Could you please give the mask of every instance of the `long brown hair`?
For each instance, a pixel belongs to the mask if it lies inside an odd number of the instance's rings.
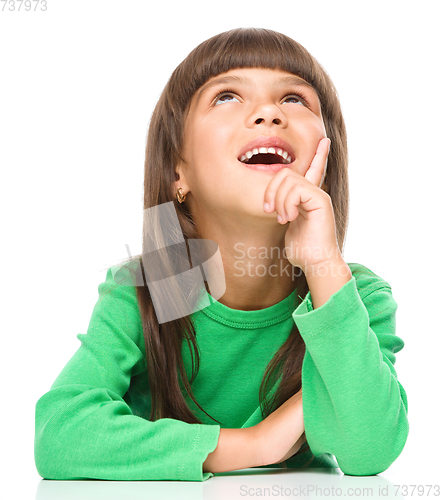
[[[152,115],[147,138],[145,158],[144,209],[173,201],[185,241],[201,238],[186,203],[178,203],[173,187],[177,179],[175,168],[182,155],[184,125],[192,96],[210,78],[234,68],[257,67],[283,70],[300,76],[312,85],[318,94],[327,136],[331,141],[326,175],[322,187],[332,198],[338,244],[342,252],[348,223],[348,160],[346,132],[338,95],[328,74],[303,46],[285,35],[268,29],[238,28],[214,36],[197,46],[174,70],[161,95]],[[204,411],[195,399],[190,385],[196,377],[199,367],[199,352],[191,315],[160,324],[155,313],[151,295],[147,286],[136,286],[138,301],[144,336],[149,383],[152,397],[151,420],[171,418],[190,423],[203,423],[190,411],[183,394],[183,388],[199,408],[214,421],[219,422]],[[259,399],[263,419],[301,389],[301,371],[306,346],[294,323],[291,333],[265,369],[259,393]],[[181,348],[184,339],[193,347],[196,359],[195,368],[192,352],[192,376],[190,382],[184,368]],[[304,299],[309,290],[304,273],[299,269],[297,295]],[[143,224],[143,253],[130,259],[138,260],[144,273],[142,257],[145,251],[145,237],[148,231],[151,238],[153,229]],[[266,400],[267,388],[280,379],[279,386],[270,401]]]

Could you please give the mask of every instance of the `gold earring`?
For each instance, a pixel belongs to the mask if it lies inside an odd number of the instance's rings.
[[[183,203],[184,202],[186,198],[186,194],[183,195],[181,186],[180,188],[178,188],[176,193],[177,199],[179,203]]]

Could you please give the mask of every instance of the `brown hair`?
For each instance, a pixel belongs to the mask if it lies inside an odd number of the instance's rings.
[[[328,74],[303,46],[285,35],[268,29],[250,28],[237,28],[214,36],[197,46],[174,70],[161,95],[152,115],[147,138],[145,161],[144,194],[144,209],[174,201],[174,205],[185,240],[201,238],[185,203],[178,203],[173,187],[177,179],[175,168],[182,155],[184,125],[192,96],[210,78],[234,68],[255,67],[278,69],[299,75],[313,86],[319,97],[326,134],[331,140],[326,175],[322,187],[331,197],[335,219],[338,244],[342,252],[348,223],[348,160],[346,132],[338,95]],[[190,385],[199,371],[199,353],[191,315],[160,324],[157,319],[148,286],[136,286],[145,344],[148,375],[152,398],[151,420],[171,418],[190,423],[202,423],[190,410],[183,395],[183,388],[201,410],[213,420],[220,423],[204,411],[195,399]],[[305,349],[305,344],[295,324],[290,335],[267,366],[260,388],[259,397],[263,419],[301,389],[301,372]],[[190,382],[185,371],[181,352],[183,340],[192,343],[196,358],[195,373],[192,353],[192,376]],[[299,269],[297,295],[304,299],[309,290],[304,273]],[[271,401],[266,401],[267,387],[282,378]],[[142,256],[145,250],[143,237],[143,253],[130,259],[138,260],[143,270]],[[144,224],[143,235],[153,231]]]

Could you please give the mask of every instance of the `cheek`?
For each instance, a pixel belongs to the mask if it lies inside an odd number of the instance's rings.
[[[319,120],[317,124],[317,128],[319,137],[318,141],[319,140],[327,136],[325,126],[322,120]]]
[[[299,143],[308,148],[311,147],[311,143],[318,143],[320,139],[326,136],[325,127],[323,121],[317,116],[315,116],[310,111],[308,115],[301,116],[294,120],[293,133],[298,139]]]
[[[295,171],[304,177],[309,168],[317,150],[320,140],[327,136],[323,122],[317,118],[316,120],[312,120],[308,125],[303,128],[302,133],[302,158],[298,158],[294,165]]]
[[[232,129],[228,123],[220,123],[219,121],[215,124],[207,122],[202,122],[195,131],[192,143],[194,150],[193,157],[205,163],[214,163],[224,159],[231,154],[231,149],[234,142],[234,137],[232,134]]]
[[[324,124],[322,120],[317,117],[314,117],[309,125],[309,129],[311,138],[312,140],[317,142],[318,143],[322,138],[326,137],[326,133]]]

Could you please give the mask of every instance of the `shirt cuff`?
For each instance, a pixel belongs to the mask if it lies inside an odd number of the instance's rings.
[[[309,291],[303,301],[301,296],[297,297],[302,301],[291,315],[299,328],[298,319],[302,323],[304,320],[302,318],[308,315],[308,321],[310,322],[314,318],[318,320],[322,318],[330,318],[331,311],[338,305],[340,309],[343,305],[355,303],[354,302],[356,296],[362,302],[359,296],[356,285],[356,280],[354,276],[341,287],[338,291],[331,295],[327,302],[318,308],[314,309],[311,297],[311,292]]]

